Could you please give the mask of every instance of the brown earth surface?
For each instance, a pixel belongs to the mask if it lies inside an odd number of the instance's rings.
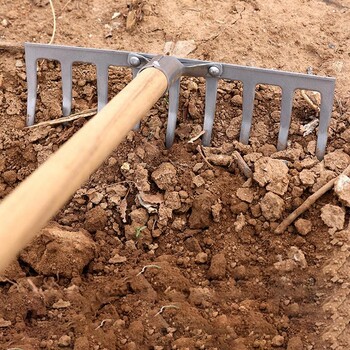
[[[143,120],[140,132],[130,132],[126,140],[85,183],[31,245],[22,251],[18,258],[0,278],[0,349],[72,349],[76,350],[143,349],[284,349],[291,350],[350,349],[350,250],[349,207],[347,179],[321,198],[280,236],[274,233],[277,224],[325,183],[343,170],[350,161],[350,30],[350,2],[337,0],[245,1],[146,0],[142,1],[90,1],[54,0],[58,27],[53,43],[154,53],[162,53],[166,42],[191,41],[188,57],[300,72],[312,67],[313,73],[337,77],[336,91],[326,158],[320,163],[314,155],[316,132],[304,137],[299,128],[317,115],[297,91],[295,95],[289,148],[279,153],[275,148],[279,125],[280,90],[263,84],[257,87],[253,128],[249,146],[237,143],[241,117],[241,83],[220,82],[212,147],[203,149],[211,167],[196,150],[201,141],[187,143],[202,130],[205,83],[202,79],[183,79],[175,144],[169,151],[164,146],[168,100],[164,96]],[[10,192],[86,122],[83,118],[61,125],[25,129],[26,101],[25,63],[23,50],[0,50],[0,199]],[[48,0],[0,1],[0,42],[22,43],[26,41],[48,43],[52,33],[52,17]],[[37,122],[61,117],[60,67],[57,63],[44,61],[39,67]],[[73,80],[73,113],[96,107],[96,71],[92,65],[75,65]],[[130,70],[110,68],[109,92],[112,97],[131,80]],[[239,169],[232,155],[237,150],[253,171],[253,179],[247,179]]]

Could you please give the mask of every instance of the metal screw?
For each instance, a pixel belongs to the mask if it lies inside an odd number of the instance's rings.
[[[135,56],[131,56],[133,57],[130,57],[129,62],[131,65],[131,66],[135,67],[139,66],[141,62],[139,58]]]
[[[208,71],[211,76],[216,77],[220,75],[220,69],[216,66],[211,66]]]

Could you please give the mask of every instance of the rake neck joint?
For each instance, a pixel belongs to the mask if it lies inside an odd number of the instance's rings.
[[[181,77],[184,67],[183,65],[176,57],[160,55],[153,58],[146,64],[140,69],[140,72],[148,68],[152,67],[157,69],[163,72],[167,79],[168,84],[168,88],[176,81]]]

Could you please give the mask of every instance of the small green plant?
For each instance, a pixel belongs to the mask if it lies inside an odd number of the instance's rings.
[[[143,226],[141,227],[137,227],[135,230],[135,235],[136,239],[137,239],[141,237],[141,233],[146,227],[147,226]]]

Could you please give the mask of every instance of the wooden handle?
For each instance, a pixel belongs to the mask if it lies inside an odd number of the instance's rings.
[[[93,118],[8,196],[0,203],[0,272],[4,270],[15,257],[35,236],[38,232],[88,178],[124,138],[127,134],[150,109],[166,90],[167,86],[166,76],[160,71],[154,68],[148,68],[143,71],[114,98]]]

